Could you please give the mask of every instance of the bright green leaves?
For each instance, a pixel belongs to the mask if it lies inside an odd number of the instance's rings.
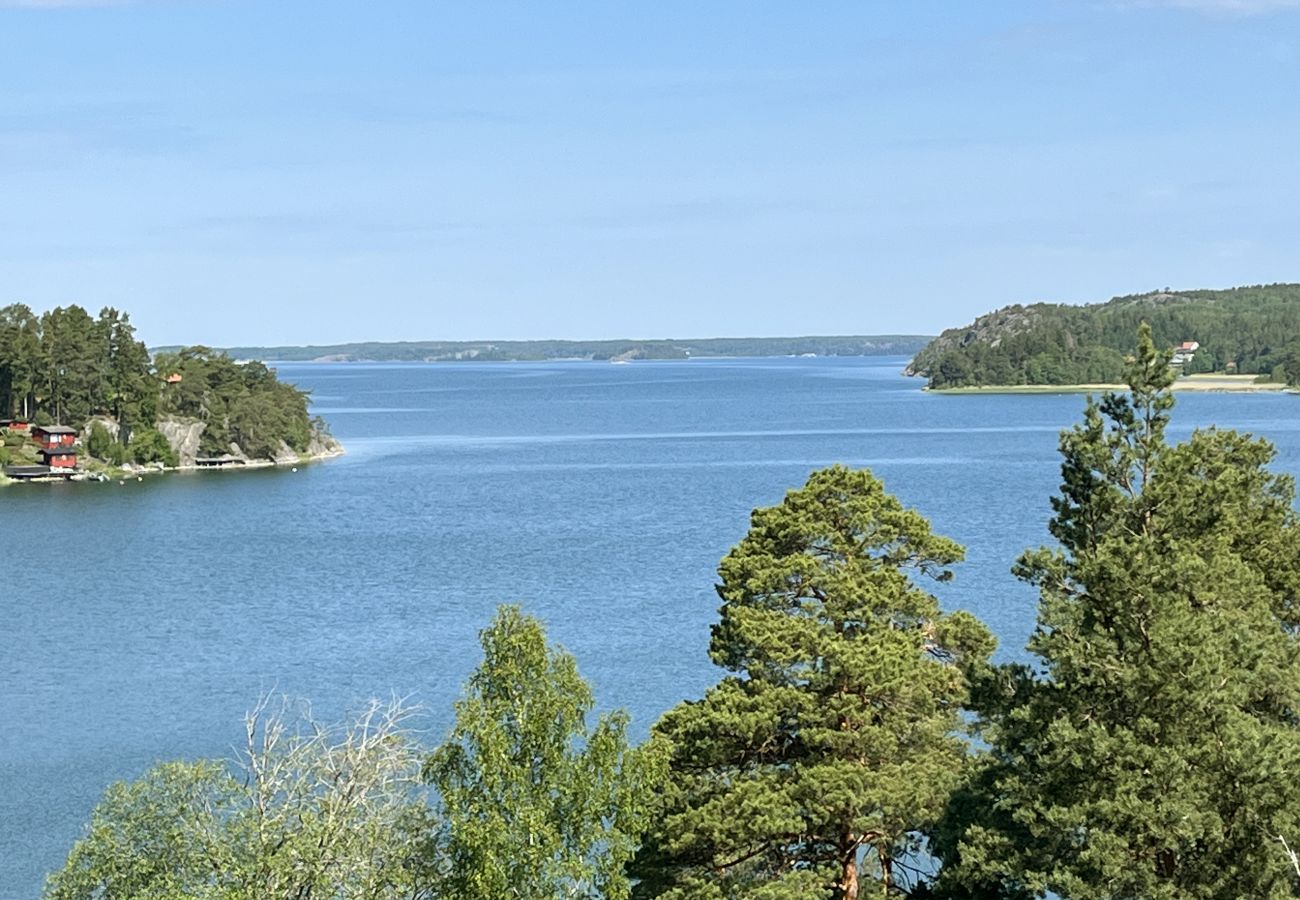
[[[308,898],[419,900],[426,898],[621,898],[630,892],[624,868],[645,825],[662,770],[659,743],[628,749],[624,713],[601,716],[590,729],[585,722],[594,701],[571,656],[548,647],[540,625],[513,607],[504,607],[482,637],[486,659],[471,677],[448,741],[427,757],[411,740],[405,724],[414,711],[400,704],[373,704],[349,725],[334,728],[259,707],[247,719],[247,747],[238,762],[167,763],[136,782],[111,786],[62,870],[51,877],[46,894],[50,899],[253,900]],[[432,782],[440,796],[431,799],[426,784]]]
[[[944,615],[915,577],[949,578],[948,566],[962,558],[960,545],[932,533],[926,520],[891,496],[870,473],[837,466],[817,472],[775,507],[754,511],[749,533],[719,565],[722,605],[710,648],[714,661],[736,673],[695,701],[669,711],[655,729],[671,746],[671,768],[659,820],[635,867],[641,895],[675,897],[855,898],[861,878],[894,889],[916,882],[918,872],[909,868],[922,829],[939,815],[968,758],[958,713],[966,695],[964,671],[982,665],[993,644],[987,630],[968,614]]]
[[[444,821],[436,840],[444,894],[468,900],[509,897],[538,900],[560,898],[626,897],[629,887],[622,868],[635,849],[656,779],[655,749],[628,750],[625,714],[603,715],[589,731],[586,722],[594,701],[571,656],[548,647],[540,624],[514,607],[504,607],[481,637],[486,659],[470,679],[466,696],[456,704],[456,723],[449,740],[428,759],[424,775],[439,791]]]

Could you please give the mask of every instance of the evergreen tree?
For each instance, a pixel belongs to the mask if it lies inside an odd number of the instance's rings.
[[[96,410],[94,401],[102,389],[107,360],[94,321],[84,309],[78,306],[58,307],[41,316],[40,362],[43,382],[39,391],[45,398],[44,407],[58,424],[81,424]]]
[[[987,767],[954,800],[949,818],[933,841],[945,863],[940,892],[955,897],[1200,898],[1293,896],[1298,880],[1279,840],[1300,835],[1300,731],[1300,656],[1295,639],[1300,547],[1291,481],[1265,469],[1274,454],[1269,444],[1230,432],[1203,431],[1173,447],[1163,438],[1172,403],[1167,355],[1157,352],[1145,327],[1129,369],[1130,392],[1089,403],[1083,423],[1062,436],[1062,494],[1053,500],[1051,531],[1061,548],[1025,553],[1016,572],[1040,591],[1039,625],[1028,647],[1042,662],[1041,673],[1012,667],[985,681],[979,692],[991,754]]]
[[[40,332],[38,319],[26,305],[14,304],[0,309],[0,416],[8,417],[16,414],[27,419],[34,411],[34,393],[39,375]]]
[[[778,506],[754,511],[749,532],[720,564],[721,621],[713,628],[710,656],[732,673],[697,702],[685,703],[667,713],[654,729],[671,747],[670,773],[660,816],[634,870],[640,895],[680,898],[856,898],[865,872],[879,894],[904,893],[919,881],[920,832],[939,815],[968,758],[968,744],[958,736],[968,668],[982,666],[994,644],[987,630],[967,613],[941,614],[936,600],[913,580],[918,575],[945,581],[964,551],[955,542],[932,533],[925,519],[890,495],[870,472],[837,466],[816,472]]]
[[[627,716],[621,712],[602,716],[589,731],[585,723],[594,700],[571,655],[548,648],[541,624],[512,607],[504,607],[481,636],[486,659],[470,679],[468,694],[456,704],[456,722],[449,740],[428,759],[424,774],[440,795],[444,823],[435,841],[445,896],[471,900],[627,897],[630,886],[623,871],[642,829],[655,773],[653,749],[628,750],[626,739]]]
[[[96,399],[106,413],[114,418],[123,429],[122,437],[123,443],[129,442],[131,428],[146,426],[153,424],[157,409],[158,385],[150,370],[151,366],[148,350],[142,342],[136,340],[128,315],[111,308],[103,308],[96,323],[104,355],[102,387]]]

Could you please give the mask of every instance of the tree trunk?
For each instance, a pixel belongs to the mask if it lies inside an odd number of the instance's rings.
[[[857,900],[859,892],[857,854],[858,842],[855,836],[851,833],[846,832],[841,843],[841,879],[838,887],[839,900]]]

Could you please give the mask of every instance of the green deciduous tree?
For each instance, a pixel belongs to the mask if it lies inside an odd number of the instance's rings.
[[[655,770],[653,750],[628,750],[625,734],[627,719],[622,712],[601,716],[591,730],[585,724],[594,699],[570,655],[548,648],[541,624],[512,607],[504,607],[481,636],[486,658],[470,679],[467,695],[456,704],[456,723],[448,740],[428,760],[424,772],[440,796],[444,822],[437,839],[437,858],[442,868],[441,886],[446,896],[473,900],[626,897],[629,887],[623,871],[644,823]]]
[[[247,748],[236,766],[216,761],[162,763],[136,782],[112,785],[94,812],[85,837],[74,846],[64,867],[50,878],[44,895],[50,900],[298,900],[302,898],[412,900],[430,896],[425,845],[432,824],[419,779],[419,756],[402,727],[411,710],[398,704],[374,704],[345,728],[330,728],[305,718],[299,721],[261,705],[247,719]]]
[[[658,820],[636,864],[640,895],[682,898],[856,898],[864,875],[877,895],[905,892],[918,881],[919,834],[940,814],[967,761],[969,747],[959,735],[968,669],[983,666],[994,642],[986,629],[967,613],[944,614],[916,577],[946,580],[964,552],[955,542],[934,534],[925,519],[890,495],[870,472],[837,466],[813,473],[803,488],[790,492],[779,506],[755,510],[748,534],[720,563],[721,620],[713,629],[710,655],[732,674],[696,702],[685,703],[666,714],[654,729],[671,749],[671,768]]]
[[[179,463],[177,455],[164,436],[154,428],[141,428],[135,430],[131,437],[128,449],[131,459],[138,464],[160,463],[173,467]]]
[[[1128,373],[1132,391],[1089,403],[1083,423],[1061,437],[1063,484],[1050,528],[1061,547],[1025,553],[1016,572],[1040,590],[1039,625],[1028,647],[1041,660],[1041,672],[1011,667],[985,680],[979,692],[991,754],[982,773],[957,795],[934,843],[945,861],[940,892],[955,897],[1181,898],[1292,897],[1299,883],[1278,838],[1300,834],[1300,731],[1300,660],[1296,640],[1300,547],[1291,480],[1266,470],[1274,452],[1267,443],[1231,432],[1205,431],[1174,447],[1164,439],[1171,405],[1167,356],[1157,352],[1145,327]]]

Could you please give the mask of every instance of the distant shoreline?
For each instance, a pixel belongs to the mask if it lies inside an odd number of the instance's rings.
[[[1108,391],[1124,391],[1128,389],[1128,385],[1115,383],[1086,383],[1084,384],[1046,385],[1042,384],[969,386],[945,388],[922,388],[928,393],[950,395],[985,394],[1043,394],[1066,393],[1098,393]],[[1171,385],[1174,392],[1231,392],[1244,393],[1267,392],[1284,392],[1289,389],[1286,384],[1275,382],[1256,382],[1256,375],[1226,375],[1202,374],[1179,378]]]
[[[234,359],[294,363],[317,362],[509,362],[578,360],[611,361],[807,356],[853,357],[914,355],[932,340],[932,336],[909,334],[880,334],[876,335],[816,335],[789,337],[746,338],[570,340],[362,342],[327,345],[244,346],[220,348]],[[151,353],[166,352],[175,348],[153,347]]]

